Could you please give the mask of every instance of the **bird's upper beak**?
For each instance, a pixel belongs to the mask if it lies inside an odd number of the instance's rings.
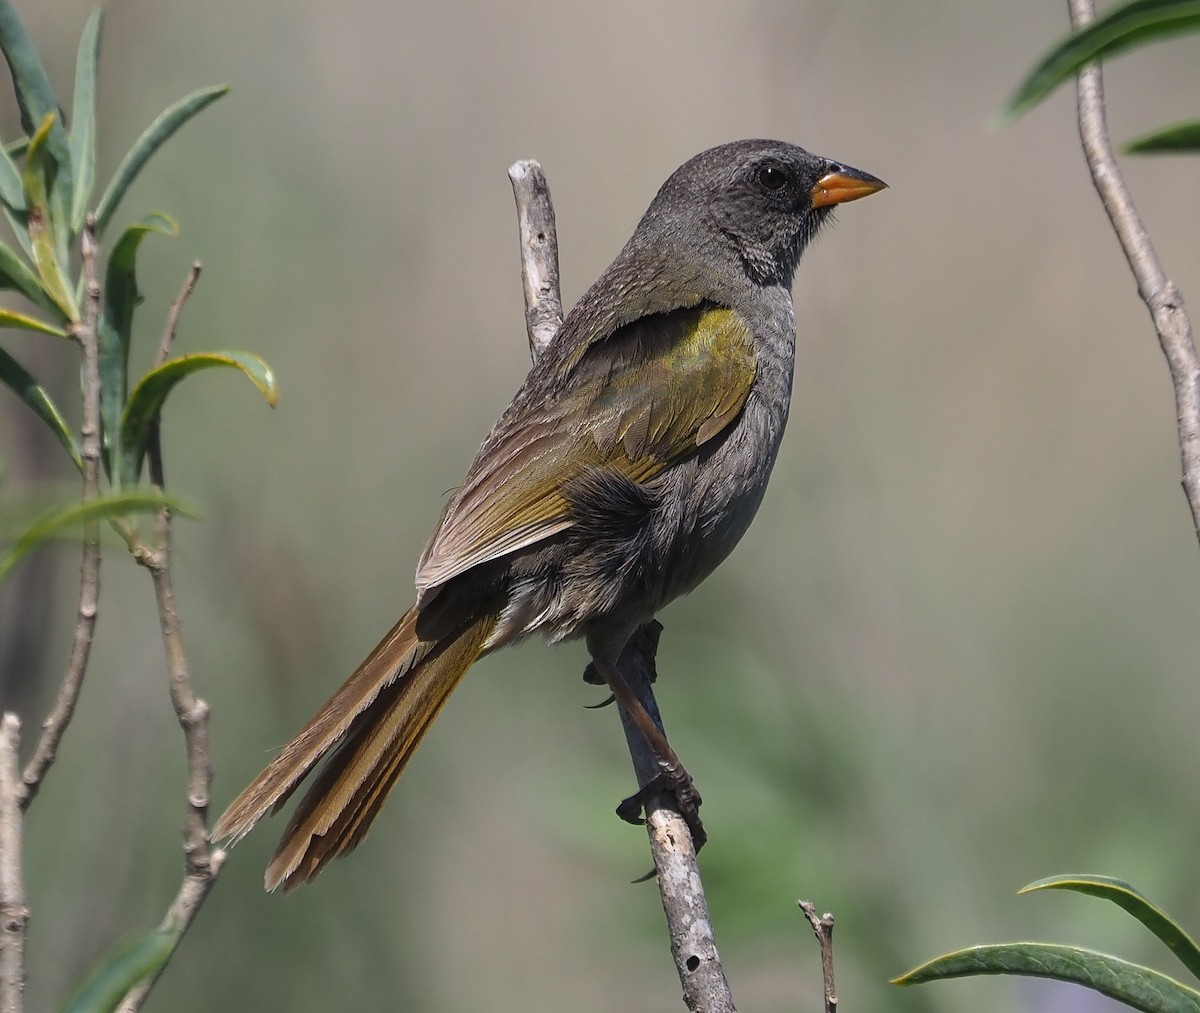
[[[883,181],[863,171],[835,163],[830,163],[828,172],[818,180],[811,191],[811,206],[815,208],[848,202],[867,196],[887,187]]]

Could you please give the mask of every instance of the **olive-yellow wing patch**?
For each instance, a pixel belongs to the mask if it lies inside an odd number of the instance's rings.
[[[488,438],[448,505],[419,563],[416,584],[419,591],[432,589],[477,565],[528,546],[572,526],[573,520],[564,487],[590,468],[609,467],[638,482],[646,481],[724,431],[742,410],[756,373],[753,340],[741,316],[729,308],[702,305],[644,317],[591,345],[553,394],[542,399],[521,396]]]

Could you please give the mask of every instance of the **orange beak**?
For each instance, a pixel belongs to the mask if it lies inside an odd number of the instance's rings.
[[[869,174],[847,166],[831,163],[829,171],[817,181],[811,192],[811,206],[815,208],[849,202],[872,194],[888,186],[883,181]]]

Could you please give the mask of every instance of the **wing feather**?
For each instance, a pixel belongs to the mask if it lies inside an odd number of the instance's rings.
[[[529,386],[546,378],[532,376],[483,446],[448,506],[419,563],[416,585],[424,594],[473,567],[532,545],[573,525],[565,486],[592,468],[608,466],[636,482],[644,482],[725,430],[741,412],[755,376],[754,340],[742,317],[731,309],[705,304],[642,318],[591,344],[549,396],[535,397]]]

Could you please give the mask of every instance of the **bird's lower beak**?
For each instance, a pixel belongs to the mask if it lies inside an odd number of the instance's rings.
[[[867,196],[887,187],[883,181],[865,172],[831,162],[830,170],[818,180],[811,191],[811,204],[813,208],[849,202]]]

